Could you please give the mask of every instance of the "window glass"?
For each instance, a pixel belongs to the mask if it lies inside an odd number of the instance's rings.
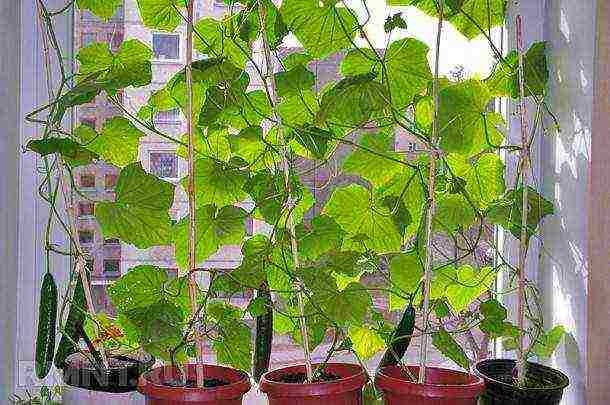
[[[79,217],[91,216],[94,215],[94,203],[90,202],[79,202],[78,205],[78,213]]]
[[[165,34],[153,33],[153,50],[154,58],[158,60],[175,60],[179,59],[179,55],[180,37],[174,34]]]
[[[104,175],[105,183],[105,189],[109,191],[114,189],[115,188],[118,176],[114,173],[107,173]]]
[[[80,176],[80,184],[79,184],[81,188],[95,188],[95,175],[91,173],[82,173]]]
[[[103,265],[103,272],[107,275],[111,275],[115,276],[119,274],[120,272],[120,260],[118,259],[105,259]]]
[[[177,178],[177,158],[175,152],[150,152],[150,169],[152,173],[159,177],[164,178]]]
[[[154,118],[155,123],[162,124],[173,124],[180,123],[181,119],[181,115],[178,108],[168,110],[164,111],[160,111],[155,114],[155,120]]]
[[[94,237],[94,232],[91,230],[87,230],[83,229],[78,232],[79,239],[80,243],[85,244],[89,244],[93,243]]]
[[[96,42],[96,34],[94,33],[83,33],[82,38],[82,43],[83,47],[85,47],[95,42]]]

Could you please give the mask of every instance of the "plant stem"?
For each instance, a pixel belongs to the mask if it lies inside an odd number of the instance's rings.
[[[426,380],[426,371],[430,304],[430,292],[432,273],[432,237],[433,219],[435,212],[435,194],[436,172],[436,162],[438,158],[437,144],[439,125],[438,126],[439,108],[439,83],[440,47],[444,17],[443,13],[444,9],[444,0],[439,0],[437,4],[439,13],[435,51],[435,71],[433,85],[433,95],[435,106],[434,116],[432,126],[431,146],[429,166],[428,207],[426,217],[426,255],[424,279],[423,298],[423,332],[420,344],[419,361],[419,371],[418,384],[424,384]]]
[[[189,218],[189,238],[188,242],[189,256],[188,264],[189,268],[189,292],[192,314],[193,318],[198,317],[197,308],[198,285],[196,279],[196,274],[195,270],[197,265],[196,260],[196,210],[194,148],[193,113],[193,86],[192,73],[193,39],[194,0],[188,0],[187,5],[187,25],[186,48],[186,62],[185,71],[187,91],[186,109],[187,121],[188,153],[188,196]],[[194,324],[197,358],[196,371],[196,382],[198,387],[203,387],[205,378],[204,361],[204,345],[203,338],[200,334],[200,326],[196,321]]]
[[[298,277],[299,261],[298,245],[295,233],[295,227],[292,213],[294,201],[292,193],[289,168],[288,149],[284,136],[282,120],[277,108],[278,102],[275,79],[272,64],[271,52],[266,35],[266,10],[263,4],[259,1],[259,13],[263,51],[265,60],[265,68],[268,79],[268,91],[271,104],[273,108],[273,115],[278,127],[279,137],[282,143],[282,162],[281,162],[287,194],[288,215],[286,224],[290,237],[291,250],[295,272],[297,275],[294,287],[296,291],[299,314],[299,320],[305,363],[307,382],[311,382],[313,375],[311,356],[309,348],[309,339],[305,317],[303,289],[304,287],[302,280]]]
[[[528,244],[527,226],[528,210],[529,206],[528,201],[528,190],[527,171],[529,156],[528,141],[527,116],[525,94],[524,64],[523,51],[524,47],[523,42],[523,30],[522,17],[519,13],[516,20],[517,30],[517,49],[519,65],[518,68],[520,100],[519,108],[522,150],[521,148],[520,167],[522,179],[522,185],[523,189],[522,196],[521,223],[521,228],[519,254],[518,310],[518,325],[519,331],[518,348],[517,371],[517,378],[519,386],[524,385],[526,374],[526,365],[525,352],[524,331],[525,323],[524,319],[525,313],[525,272]]]

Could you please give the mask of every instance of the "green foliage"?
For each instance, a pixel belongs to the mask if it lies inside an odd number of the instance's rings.
[[[414,294],[418,289],[424,273],[423,263],[424,257],[420,258],[416,251],[397,255],[390,260],[390,277],[392,282],[392,286],[398,293],[390,293],[390,310],[400,309],[403,308],[407,301],[404,297]]]
[[[205,18],[195,22],[194,29],[197,34],[194,38],[194,46],[200,52],[212,58],[216,58],[225,57],[236,66],[240,68],[244,68],[249,56],[251,55],[251,50],[249,44],[237,35],[235,35],[235,28],[229,19],[219,21],[212,18]]]
[[[208,313],[216,323],[217,337],[213,339],[212,344],[217,355],[219,362],[246,371],[250,370],[252,354],[252,348],[250,328],[242,320],[242,311],[238,308],[223,302],[218,301],[214,301],[209,304],[207,309]]]
[[[245,231],[244,224],[246,213],[243,209],[233,206],[226,206],[219,208],[213,204],[208,204],[197,209],[195,214],[197,223],[196,230],[197,238],[195,242],[196,254],[196,262],[201,263],[218,250],[224,245],[238,243],[242,240]],[[185,217],[175,225],[173,232],[176,258],[177,263],[181,269],[188,269],[188,217]]]
[[[522,215],[523,193],[523,188],[521,187],[515,190],[508,190],[503,197],[490,205],[486,213],[487,219],[493,223],[501,226],[505,229],[511,232],[513,236],[519,239],[521,238]],[[547,200],[531,187],[528,186],[528,204],[527,227],[526,231],[528,238],[534,235],[540,223],[545,216],[555,213],[553,203]]]
[[[395,13],[394,15],[387,17],[384,26],[384,32],[389,33],[398,28],[401,29],[407,29],[408,25],[402,16],[402,13]]]
[[[124,242],[132,244],[139,248],[146,248],[158,245],[168,245],[171,241],[171,223],[168,211],[174,201],[174,186],[145,172],[138,161],[127,166],[120,173],[115,190],[116,198],[114,202],[98,202],[95,206],[95,213],[105,238],[118,238]]]
[[[219,162],[212,159],[204,158],[195,161],[195,191],[198,203],[199,205],[215,204],[218,206],[223,206],[233,204],[244,200],[246,196],[243,188],[248,178],[248,172],[240,169],[231,163]],[[181,183],[184,188],[188,189],[188,178],[184,178]]]
[[[336,7],[335,1],[320,2],[316,0],[287,0],[282,3],[280,12],[284,21],[288,28],[297,38],[309,54],[315,58],[321,59],[343,49],[350,46],[355,37],[358,30],[358,22],[352,11],[346,7]]]
[[[373,329],[366,327],[360,327],[356,326],[350,328],[348,335],[353,345],[353,349],[360,359],[368,360],[385,347],[385,343],[381,336]]]
[[[557,326],[538,337],[538,339],[532,347],[532,352],[538,356],[538,357],[546,359],[550,358],[564,337],[566,332],[563,326]]]
[[[453,361],[462,368],[468,370],[470,362],[464,350],[451,334],[442,328],[433,334],[432,338],[432,342],[435,348],[441,352],[445,356]]]
[[[146,135],[136,128],[128,119],[121,117],[114,117],[105,123],[100,133],[85,125],[78,126],[74,132],[74,136],[91,152],[100,157],[108,163],[120,167],[124,167],[138,160],[138,150],[140,139]]]
[[[525,92],[526,96],[543,96],[549,76],[546,57],[546,42],[537,42],[530,47],[524,56],[524,76]],[[507,96],[515,99],[519,98],[520,91],[519,88],[518,65],[519,65],[517,51],[514,50],[495,66],[494,70],[490,76],[485,81],[491,91],[493,96]]]
[[[114,15],[117,10],[122,4],[122,0],[77,0],[76,3],[80,10],[89,10],[93,14],[97,16],[103,20],[107,21]]]
[[[67,138],[48,138],[44,139],[38,139],[29,141],[26,148],[42,156],[46,156],[57,153],[60,154],[66,163],[74,167],[88,164],[98,158],[96,154],[86,148],[82,145]]]
[[[90,84],[110,92],[130,86],[141,87],[150,84],[152,77],[151,63],[152,51],[149,47],[138,40],[132,39],[123,42],[117,53],[112,53],[107,43],[94,43],[80,49],[76,57],[80,64],[77,76],[79,84]]]
[[[387,208],[380,206],[373,207],[369,192],[361,186],[351,185],[336,190],[325,207],[324,212],[338,223],[347,234],[343,242],[343,249],[351,249],[359,251],[370,249],[380,253],[387,252],[396,252],[400,250],[402,238]]]
[[[185,16],[185,10],[179,10],[186,7],[186,0],[137,0],[138,6],[142,20],[145,26],[152,29],[164,31],[174,31],[182,21],[181,12]]]

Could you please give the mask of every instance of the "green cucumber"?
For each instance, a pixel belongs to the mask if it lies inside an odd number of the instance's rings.
[[[402,358],[406,352],[409,346],[415,325],[415,309],[410,303],[404,312],[401,320],[392,334],[390,342],[390,346],[386,351],[379,365],[379,368],[396,365],[398,364],[398,360]]]
[[[273,336],[273,311],[270,291],[266,283],[263,283],[256,293],[256,297],[265,300],[266,312],[256,317],[256,323],[254,356],[253,373],[254,379],[258,382],[264,373],[266,373],[269,369]]]
[[[36,374],[39,379],[45,378],[48,374],[53,363],[55,344],[57,309],[57,301],[58,297],[57,288],[53,276],[48,272],[44,275],[41,291],[39,310],[38,330],[36,344],[36,355],[35,368]]]
[[[77,348],[72,343],[79,343],[81,337],[79,325],[84,324],[86,316],[86,308],[85,293],[82,282],[82,278],[77,274],[77,283],[75,288],[70,306],[69,313],[62,332],[62,336],[55,356],[55,365],[58,369],[62,369],[66,366],[65,361],[71,354],[77,352]]]

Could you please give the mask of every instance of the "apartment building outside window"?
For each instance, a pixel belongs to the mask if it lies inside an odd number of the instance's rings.
[[[94,240],[94,232],[91,230],[87,230],[83,229],[78,232],[79,242],[82,244],[92,244]]]
[[[82,188],[89,189],[95,188],[95,175],[92,173],[87,173],[89,172],[80,174],[79,182],[79,186]]]
[[[180,58],[180,36],[176,34],[157,33],[153,33],[152,36],[153,54],[155,59],[159,61],[178,61]]]
[[[180,112],[178,108],[168,110],[164,111],[160,111],[156,113],[154,119],[155,123],[160,124],[177,124],[181,122],[181,117]]]
[[[81,217],[86,217],[93,216],[94,214],[94,203],[86,201],[82,201],[78,203],[78,216]]]
[[[106,173],[104,177],[105,189],[107,191],[112,191],[116,187],[117,179],[117,175],[113,173]]]
[[[177,157],[175,152],[150,152],[150,171],[155,175],[162,178],[176,178],[178,174],[177,171]]]

